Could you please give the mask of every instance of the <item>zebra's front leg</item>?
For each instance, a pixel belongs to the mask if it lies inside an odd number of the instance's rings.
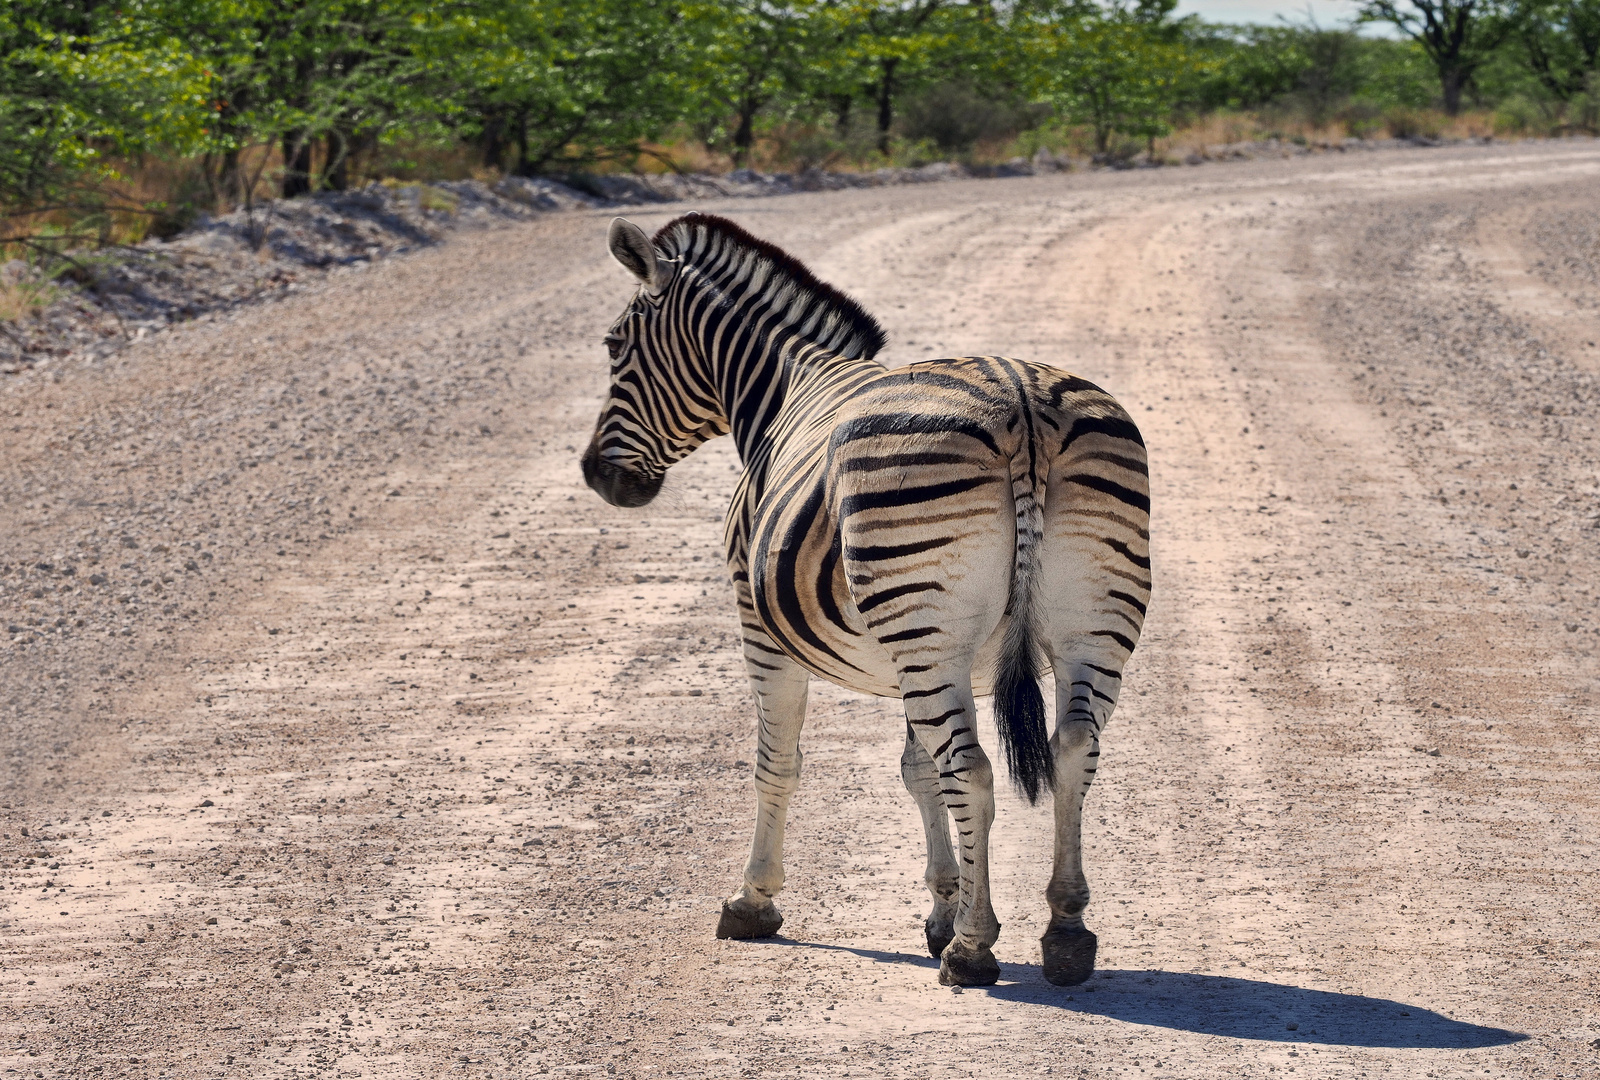
[[[908,723],[922,747],[938,768],[939,793],[955,826],[959,857],[959,899],[956,909],[953,938],[941,953],[940,982],[950,986],[993,985],[1001,973],[991,950],[1001,929],[992,907],[989,878],[989,834],[995,815],[992,765],[977,740],[975,714],[969,676],[940,665],[927,672],[902,675],[902,691]]]
[[[772,900],[784,884],[782,851],[788,803],[798,785],[802,759],[798,744],[806,709],[808,673],[781,653],[767,638],[753,640],[746,630],[745,660],[758,711],[758,743],[753,777],[757,795],[757,814],[751,851],[740,890],[725,901],[715,935],[722,939],[751,939],[776,935],[784,920]]]
[[[938,960],[954,937],[960,885],[960,871],[950,842],[950,818],[941,791],[940,770],[918,739],[908,723],[901,765],[902,780],[918,807],[925,831],[927,854],[925,881],[933,899],[933,907],[925,922],[925,937],[930,954]]]

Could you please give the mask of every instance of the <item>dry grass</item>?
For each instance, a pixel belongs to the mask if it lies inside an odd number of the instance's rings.
[[[1158,154],[1181,158],[1194,154],[1205,156],[1210,149],[1237,144],[1275,139],[1310,146],[1337,144],[1350,137],[1373,139],[1417,137],[1448,140],[1496,135],[1495,115],[1488,111],[1466,112],[1452,118],[1437,110],[1398,108],[1368,112],[1351,107],[1319,124],[1304,116],[1263,113],[1217,113],[1198,118],[1157,143]]]
[[[8,232],[45,237],[59,247],[137,243],[152,235],[168,235],[181,229],[200,212],[226,212],[238,206],[239,190],[214,191],[201,158],[148,157],[109,161],[112,175],[88,196],[85,208],[7,221]],[[1219,112],[1196,118],[1154,145],[1154,161],[1167,163],[1214,156],[1218,147],[1276,139],[1311,146],[1336,144],[1347,138],[1416,137],[1454,139],[1476,136],[1518,137],[1550,133],[1552,123],[1531,109],[1469,112],[1453,118],[1435,110],[1395,109],[1381,111],[1349,104],[1322,124],[1289,112]],[[766,172],[797,172],[814,167],[843,171],[868,171],[886,166],[913,166],[940,159],[930,145],[896,141],[888,155],[878,152],[874,133],[864,129],[842,138],[828,125],[786,123],[763,130],[751,152],[749,166]],[[483,165],[478,149],[464,144],[399,144],[374,147],[352,157],[348,169],[351,187],[375,180],[411,183],[470,178],[493,183],[502,173]],[[729,172],[733,159],[681,129],[668,138],[593,166],[594,172]],[[1092,134],[1083,127],[1049,124],[1011,138],[982,141],[962,159],[980,166],[1031,157],[1041,150],[1086,163],[1095,156]],[[279,146],[263,145],[244,150],[238,164],[255,200],[272,199],[282,178],[283,160]],[[37,290],[0,278],[0,320],[11,321],[48,303]],[[1122,139],[1112,155],[1126,161],[1146,160],[1144,142]],[[38,254],[18,245],[0,245],[0,261]],[[427,196],[438,209],[451,209],[443,192]],[[324,168],[323,147],[319,143],[313,155],[313,171]]]
[[[47,285],[10,282],[0,277],[0,323],[17,322],[48,306],[54,295],[54,290]]]

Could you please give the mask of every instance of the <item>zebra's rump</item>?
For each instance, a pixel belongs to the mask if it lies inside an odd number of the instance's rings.
[[[971,653],[976,692],[987,693],[1017,574],[1038,572],[1041,587],[1025,615],[1080,643],[1121,653],[1117,668],[1134,647],[1149,595],[1148,474],[1144,444],[1134,423],[1110,395],[1091,383],[1054,368],[995,356],[925,361],[858,380],[846,396],[816,395],[826,406],[787,408],[770,443],[778,449],[734,511],[748,523],[751,615],[784,652],[821,677],[870,693],[898,696],[902,672],[935,654]]]

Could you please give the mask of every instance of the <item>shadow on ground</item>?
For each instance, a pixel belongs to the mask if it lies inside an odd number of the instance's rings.
[[[1527,1039],[1525,1034],[1452,1019],[1424,1008],[1377,997],[1309,989],[1259,980],[1152,970],[1100,970],[1083,986],[1059,988],[1046,983],[1039,969],[1033,965],[1002,964],[1002,981],[993,987],[968,989],[998,999],[1111,1018],[1127,1022],[1228,1038],[1319,1045],[1400,1048],[1468,1049],[1506,1045]],[[850,953],[872,961],[927,968],[931,977],[939,963],[925,955],[815,943],[776,936],[760,944]]]
[[[1404,1048],[1478,1048],[1515,1043],[1528,1037],[1520,1033],[1454,1020],[1424,1008],[1377,997],[1325,991],[1251,979],[1150,970],[1101,970],[1084,986],[1057,989],[1045,983],[1036,967],[1002,964],[1002,983],[984,991],[993,997],[1117,1019],[1129,1022],[1230,1038],[1327,1045]]]

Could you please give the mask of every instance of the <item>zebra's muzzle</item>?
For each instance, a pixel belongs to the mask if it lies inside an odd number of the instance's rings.
[[[626,508],[636,508],[650,503],[660,491],[665,474],[651,475],[635,471],[603,459],[595,445],[591,444],[582,458],[582,469],[585,481],[591,488],[610,504]]]

